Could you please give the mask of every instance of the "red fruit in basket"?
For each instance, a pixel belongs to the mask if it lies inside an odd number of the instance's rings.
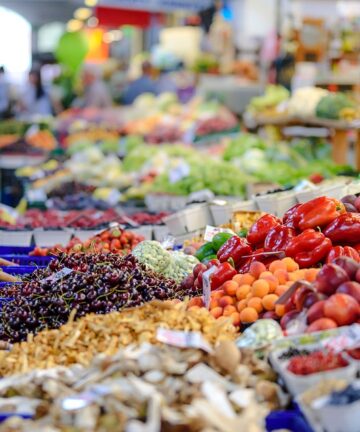
[[[298,288],[293,296],[293,303],[294,303],[297,310],[300,311],[303,309],[303,304],[307,295],[313,293],[314,289],[313,288],[308,286],[309,285],[305,285]]]
[[[193,270],[193,275],[194,273],[195,278],[199,276],[200,271],[205,271],[207,268],[208,267],[204,264],[200,263],[196,265]]]
[[[340,267],[334,264],[325,264],[322,268],[317,275],[316,280],[316,286],[317,290],[321,293],[329,296],[335,292],[339,285],[349,280],[347,273]]]
[[[325,317],[332,319],[340,326],[348,325],[353,323],[357,320],[359,316],[360,308],[358,302],[352,297],[346,294],[343,294],[335,294],[325,301],[324,308],[324,313]]]
[[[324,317],[324,306],[325,302],[326,301],[322,300],[311,306],[307,313],[307,320],[308,324],[310,324],[315,321]]]
[[[346,256],[341,256],[337,258],[336,258],[332,263],[342,268],[347,274],[350,280],[354,280],[355,276],[357,272],[360,268],[360,265],[355,260],[350,258]]]
[[[294,311],[296,308],[296,306],[294,302],[293,297],[292,297],[288,299],[284,306],[285,312],[287,312]]]
[[[287,312],[281,319],[280,324],[282,329],[285,330],[286,330],[290,322],[297,318],[299,314],[299,312],[294,310],[293,311]]]
[[[318,293],[314,292],[310,293],[308,293],[305,297],[302,305],[303,309],[308,309],[312,306],[320,301],[320,298]]]
[[[359,198],[358,196],[354,202],[354,205],[359,213],[360,211],[360,195]]]
[[[113,249],[117,250],[115,249],[121,249],[121,244],[119,239],[113,239],[111,242],[110,247],[113,251]]]
[[[341,293],[349,295],[355,299],[359,304],[360,302],[360,284],[356,282],[349,281],[340,285],[337,290],[336,293]]]
[[[360,283],[360,269],[356,272],[355,279],[356,281]]]
[[[328,318],[321,318],[315,321],[307,328],[306,333],[310,333],[314,332],[327,330],[337,328],[338,326],[336,322],[332,319]]]

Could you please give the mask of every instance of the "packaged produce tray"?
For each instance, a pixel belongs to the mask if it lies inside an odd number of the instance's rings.
[[[35,256],[11,254],[1,254],[0,252],[0,258],[2,258],[15,263],[21,266],[37,266],[35,267],[43,266],[47,266],[48,264],[51,260],[57,258],[53,256]]]

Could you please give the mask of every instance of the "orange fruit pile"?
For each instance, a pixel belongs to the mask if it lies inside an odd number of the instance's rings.
[[[234,325],[247,324],[252,323],[261,318],[268,318],[279,319],[285,314],[284,305],[276,305],[277,300],[284,294],[295,281],[301,280],[314,281],[319,270],[315,268],[300,270],[298,264],[292,259],[287,257],[281,260],[277,260],[271,263],[268,270],[262,262],[252,262],[249,273],[235,275],[232,280],[226,281],[218,290],[211,292],[210,311],[215,318],[226,317],[230,317]],[[201,297],[190,299],[189,308],[203,307],[204,303]]]

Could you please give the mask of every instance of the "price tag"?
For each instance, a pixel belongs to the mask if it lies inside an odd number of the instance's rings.
[[[211,242],[214,236],[219,233],[226,233],[235,234],[232,230],[225,228],[221,228],[208,225],[207,224],[204,236],[204,240],[208,242]]]
[[[169,172],[169,179],[170,183],[175,183],[186,177],[190,174],[190,167],[185,161],[181,161],[176,167],[172,168]]]
[[[39,131],[39,126],[37,124],[33,124],[27,131],[25,135],[27,139],[28,138],[29,138],[34,135],[38,133]]]
[[[73,272],[73,270],[65,267],[66,268],[64,268],[58,272],[40,281],[42,283],[48,281],[55,282],[67,276],[71,273]]]
[[[110,204],[111,205],[116,205],[119,201],[121,197],[121,193],[117,190],[116,189],[112,189],[109,194],[107,198],[106,197],[106,202]]]
[[[26,192],[26,198],[28,202],[46,202],[47,198],[47,196],[44,190],[42,189],[31,189]]]
[[[211,267],[210,269],[203,273],[202,277],[203,287],[203,295],[204,303],[206,308],[209,309],[210,305],[211,295],[211,282],[210,278],[212,274],[216,271],[217,267]]]
[[[354,349],[360,347],[360,324],[354,324],[348,328],[341,334],[323,342],[323,344],[327,348],[331,349],[336,352],[341,352],[347,349]]]
[[[158,328],[156,336],[158,341],[169,345],[178,347],[183,348],[191,348],[202,349],[203,351],[211,353],[212,352],[212,348],[199,332],[188,332],[171,330],[163,328]]]

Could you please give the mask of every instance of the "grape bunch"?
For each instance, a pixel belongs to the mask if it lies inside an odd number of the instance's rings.
[[[15,342],[25,340],[30,332],[35,334],[44,329],[58,328],[67,321],[72,311],[76,309],[75,318],[81,317],[89,313],[105,314],[124,308],[135,307],[154,299],[163,300],[176,299],[183,299],[188,293],[180,289],[175,281],[164,278],[149,270],[132,255],[122,257],[116,254],[95,254],[89,255],[81,253],[69,255],[63,254],[56,260],[51,261],[46,269],[36,271],[25,279],[22,283],[0,291],[0,297],[13,297],[13,301],[4,302],[0,322],[0,340]],[[72,269],[71,273],[61,278],[56,279],[56,273],[65,268]],[[48,279],[52,274],[53,280]]]

